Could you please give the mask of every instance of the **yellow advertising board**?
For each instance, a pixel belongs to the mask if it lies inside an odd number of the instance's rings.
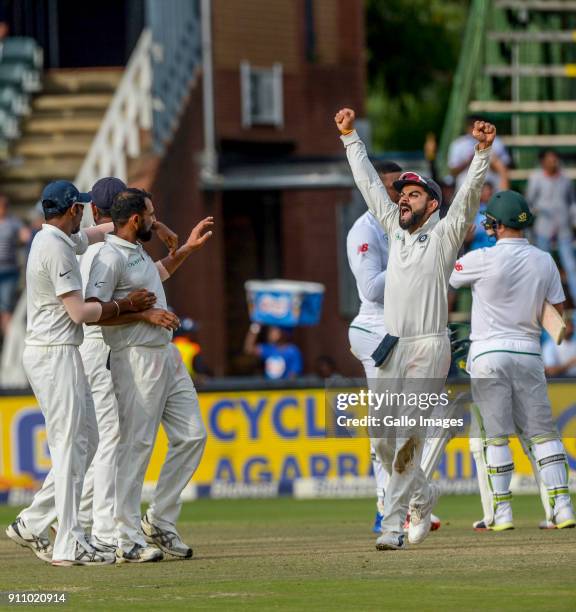
[[[325,438],[325,389],[208,392],[199,394],[201,410],[208,433],[208,440],[204,456],[194,479],[195,485],[205,489],[217,482],[249,484],[273,482],[289,483],[301,478],[332,479],[370,476],[369,441],[365,438]],[[42,481],[50,466],[50,461],[43,418],[33,396],[0,397],[0,484],[18,486]],[[555,418],[563,436],[571,469],[576,471],[576,383],[550,383],[549,392]],[[449,444],[439,466],[437,477],[452,482],[474,479],[475,469],[466,438],[455,438]],[[167,448],[166,434],[161,429],[146,476],[147,483],[152,484],[158,477]],[[512,443],[517,474],[529,476],[532,468],[515,439]]]

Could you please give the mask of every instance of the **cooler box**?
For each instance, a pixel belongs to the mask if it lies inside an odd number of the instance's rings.
[[[264,281],[253,280],[245,282],[250,317],[251,321],[265,325],[273,325],[287,327],[316,325],[320,321],[324,291],[324,284],[309,282],[285,280],[274,280]]]

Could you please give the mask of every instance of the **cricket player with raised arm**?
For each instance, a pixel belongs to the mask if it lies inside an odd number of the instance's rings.
[[[368,210],[360,216],[352,226],[347,235],[347,257],[350,268],[355,278],[360,302],[360,310],[351,323],[349,329],[349,339],[352,354],[362,363],[368,384],[372,384],[377,375],[377,369],[371,356],[386,334],[383,317],[384,290],[388,257],[388,239],[380,224]],[[380,533],[386,485],[388,481],[388,475],[375,451],[371,445],[371,457],[376,484],[377,507],[373,529],[373,533]],[[374,165],[392,201],[398,203],[399,195],[393,185],[394,181],[398,179],[402,171],[399,165],[394,162],[380,161]],[[440,528],[440,520],[433,515],[432,520],[432,530]]]
[[[484,452],[494,505],[487,528],[494,531],[505,531],[514,528],[510,487],[514,466],[508,437],[518,432],[528,443],[528,449],[537,464],[542,482],[547,489],[554,527],[560,529],[576,526],[576,522],[568,488],[568,467],[565,449],[552,418],[540,344],[545,309],[554,307],[561,316],[565,298],[558,269],[551,255],[531,245],[524,236],[524,229],[532,224],[532,216],[523,195],[513,191],[504,191],[493,195],[486,208],[486,229],[497,238],[497,244],[491,248],[472,251],[457,261],[449,282],[454,287],[471,286],[473,301],[472,307],[471,342],[467,366],[473,382],[473,397],[479,411],[484,442]]]
[[[149,240],[155,214],[150,194],[138,189],[127,189],[116,195],[111,211],[115,232],[106,236],[106,244],[93,259],[86,291],[86,299],[102,302],[123,297],[141,283],[157,296],[156,312],[165,320],[153,325],[139,314],[119,317],[102,326],[103,336],[110,349],[110,369],[118,403],[120,436],[116,485],[115,515],[117,544],[116,555],[119,562],[147,562],[163,559],[163,552],[182,558],[192,558],[192,549],[181,540],[176,528],[181,506],[180,495],[198,467],[206,441],[206,431],[202,421],[196,391],[178,350],[171,342],[173,330],[179,326],[178,318],[168,313],[166,299],[162,284],[185,260],[192,252],[202,247],[211,236],[212,217],[206,218],[193,229],[186,243],[156,265],[143,248],[142,242]],[[168,438],[169,448],[156,488],[153,501],[142,519],[140,513],[141,495],[145,473],[161,422]]]
[[[381,224],[389,239],[389,254],[384,297],[384,324],[388,335],[399,339],[378,370],[378,379],[423,379],[445,380],[450,366],[450,343],[447,330],[448,316],[448,280],[459,250],[479,207],[480,193],[489,164],[490,148],[496,133],[495,126],[485,122],[475,123],[474,136],[478,143],[466,180],[456,195],[445,217],[440,220],[438,211],[442,197],[440,187],[432,180],[413,172],[404,172],[394,186],[400,192],[399,205],[393,203],[367,155],[365,146],[354,129],[355,111],[345,108],[336,113],[335,118],[356,183],[371,212]],[[382,534],[375,543],[378,550],[405,549],[403,526],[411,500],[408,540],[412,543],[420,543],[430,532],[432,510],[437,498],[437,487],[429,485],[420,465],[424,442],[416,431],[408,436],[373,438],[372,443],[390,477],[384,503]]]
[[[103,338],[101,327],[97,325],[84,325],[84,341],[79,349],[94,403],[99,435],[98,447],[85,478],[79,514],[80,522],[86,529],[91,525],[91,543],[97,551],[115,553],[115,534],[114,509],[117,451],[120,436],[119,432],[118,409],[110,370],[106,366],[109,353],[109,349]],[[112,223],[110,210],[116,195],[127,188],[124,182],[114,177],[104,177],[95,183],[90,191],[92,212],[96,224]],[[85,292],[93,260],[106,242],[99,242],[89,246],[80,259],[80,270]],[[177,247],[177,236],[157,220],[152,230],[173,250]],[[141,317],[151,319],[157,311],[149,310],[142,312]]]
[[[31,247],[26,269],[27,299],[27,325],[23,363],[29,381],[44,416],[52,467],[31,505],[22,511],[14,523],[7,528],[8,537],[22,546],[30,548],[40,559],[58,566],[81,565],[100,565],[114,562],[114,555],[97,552],[87,540],[77,517],[85,472],[96,449],[98,437],[94,408],[78,347],[83,341],[82,323],[99,322],[122,313],[150,308],[155,302],[155,295],[138,287],[119,298],[96,304],[84,302],[79,266],[76,255],[85,251],[90,243],[104,240],[105,233],[112,230],[112,223],[80,231],[84,203],[90,202],[90,194],[81,194],[71,182],[61,180],[48,184],[42,194],[42,205],[46,221],[34,239]],[[48,537],[48,529],[56,517],[58,529],[53,548]]]

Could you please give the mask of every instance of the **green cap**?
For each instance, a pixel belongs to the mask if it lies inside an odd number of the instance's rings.
[[[524,197],[518,192],[508,190],[499,192],[493,195],[489,201],[485,212],[486,216],[491,218],[501,223],[505,226],[515,229],[523,229],[532,225],[534,218]]]

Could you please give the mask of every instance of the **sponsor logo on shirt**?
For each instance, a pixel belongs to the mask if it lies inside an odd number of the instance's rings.
[[[418,242],[424,243],[428,238],[428,236],[427,234],[423,234],[418,237]]]
[[[143,262],[145,262],[145,258],[142,256],[139,257],[139,258],[135,260],[129,261],[128,266],[129,267],[133,267]]]
[[[96,281],[94,284],[94,285],[96,288],[100,288],[105,284],[108,282],[104,281]]]
[[[460,262],[456,262],[455,265],[455,270],[459,272],[463,270],[463,266]]]
[[[363,243],[363,244],[358,246],[358,253],[364,253],[368,251],[369,247],[368,243]]]
[[[71,274],[69,273],[73,270],[71,269],[63,273],[59,273],[59,276],[62,277],[67,276],[65,275]]]

